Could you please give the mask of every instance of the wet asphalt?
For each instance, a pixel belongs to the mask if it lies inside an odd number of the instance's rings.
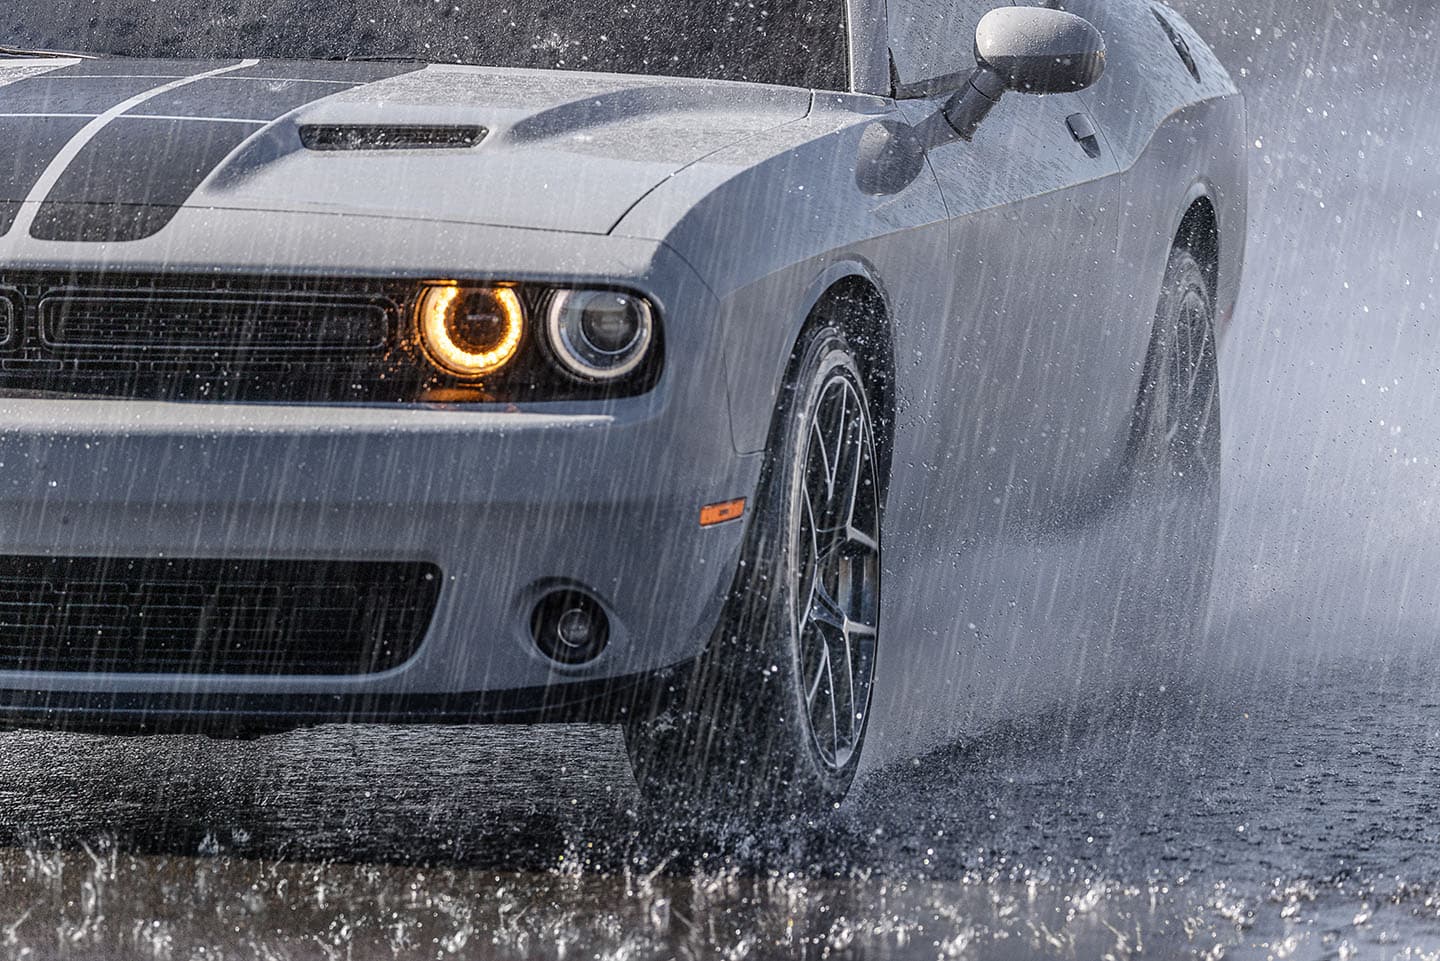
[[[15,731],[0,738],[0,954],[84,957],[679,957],[758,956],[924,958],[1130,957],[1329,958],[1438,956],[1440,932],[1440,669],[1427,662],[1342,659],[1284,677],[1216,672],[1175,690],[1109,697],[933,752],[868,777],[845,807],[822,821],[789,825],[760,840],[657,836],[639,807],[616,730],[599,726],[454,729],[331,727],[238,743],[187,737],[137,739]]]

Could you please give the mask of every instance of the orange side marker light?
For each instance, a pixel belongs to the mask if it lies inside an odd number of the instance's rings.
[[[701,507],[700,515],[700,524],[703,528],[739,518],[743,515],[746,502],[745,498],[740,498]]]

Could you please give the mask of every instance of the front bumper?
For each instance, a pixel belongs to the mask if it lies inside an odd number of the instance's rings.
[[[283,695],[294,695],[296,715],[384,716],[383,703],[415,720],[419,696],[515,692],[638,675],[692,658],[707,640],[735,570],[744,524],[699,527],[700,505],[747,494],[756,481],[757,459],[733,454],[723,424],[707,430],[700,424],[676,425],[656,398],[610,404],[608,413],[512,413],[451,409],[239,407],[137,402],[108,403],[13,400],[0,403],[0,553],[70,556],[198,557],[426,561],[442,569],[443,585],[431,624],[415,656],[379,674],[338,676],[180,675],[0,672],[0,714],[69,705],[71,714],[111,707],[121,710],[285,713]],[[596,660],[571,667],[550,662],[530,638],[530,611],[545,589],[558,585],[581,585],[604,603],[611,618],[610,642]],[[470,708],[452,697],[421,710],[458,716]]]
[[[472,276],[527,280],[612,279],[643,289],[662,306],[666,327],[666,367],[656,388],[642,396],[593,403],[453,406],[292,406],[0,398],[0,554],[101,557],[426,561],[440,567],[444,583],[428,630],[413,658],[383,673],[337,676],[218,675],[0,671],[0,722],[73,724],[215,717],[243,727],[339,720],[461,720],[531,715],[537,707],[568,704],[696,656],[707,642],[735,573],[745,522],[699,527],[700,506],[753,494],[761,459],[734,451],[714,302],[692,271],[661,245],[446,225]],[[603,603],[611,620],[610,643],[596,659],[581,665],[556,665],[537,650],[530,635],[530,611],[545,589],[579,584]],[[375,253],[317,241],[287,260],[284,270],[342,275],[374,270]],[[83,269],[97,254],[74,245],[44,245],[25,258],[9,250],[13,267]],[[385,275],[442,276],[452,272],[417,255],[418,242]],[[266,228],[318,233],[313,219],[277,217]],[[217,259],[234,270],[282,269],[236,256]]]

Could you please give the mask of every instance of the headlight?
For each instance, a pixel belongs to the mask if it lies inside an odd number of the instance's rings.
[[[446,372],[460,377],[475,378],[494,373],[510,362],[519,351],[524,329],[524,309],[518,293],[510,287],[469,287],[448,284],[427,286],[417,306],[417,325],[424,350],[434,364]]]
[[[554,355],[567,371],[580,378],[593,381],[617,379],[635,370],[646,358],[654,337],[654,317],[650,305],[644,298],[622,291],[589,289],[559,291],[553,296],[548,309],[548,339]]]

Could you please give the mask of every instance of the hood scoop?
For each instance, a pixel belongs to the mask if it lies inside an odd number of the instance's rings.
[[[300,140],[305,148],[315,151],[351,151],[429,149],[462,149],[477,146],[489,132],[484,126],[474,125],[399,124],[304,124],[299,127]]]

